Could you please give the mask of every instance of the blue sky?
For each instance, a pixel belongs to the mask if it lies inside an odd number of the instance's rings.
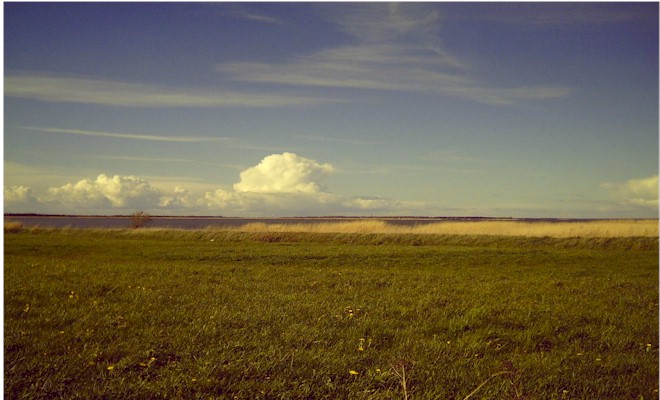
[[[157,215],[288,216],[329,215],[505,216],[575,218],[658,217],[658,3],[4,3],[4,212],[118,214],[141,210]]]

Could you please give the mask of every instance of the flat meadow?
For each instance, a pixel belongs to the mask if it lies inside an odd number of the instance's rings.
[[[657,220],[584,227],[532,226],[472,230],[475,225],[442,232],[426,227],[405,228],[355,222],[352,226],[308,227],[253,225],[230,229],[118,229],[4,228],[4,392],[7,399],[570,399],[658,399],[658,245]]]

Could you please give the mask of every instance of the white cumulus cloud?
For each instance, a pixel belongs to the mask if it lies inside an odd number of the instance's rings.
[[[4,188],[4,205],[6,210],[11,210],[14,212],[34,212],[35,209],[38,208],[39,202],[33,193],[31,188],[23,186],[12,186]]]
[[[4,199],[6,203],[13,203],[25,201],[33,197],[32,196],[31,189],[27,187],[21,186],[13,186],[4,188]]]
[[[601,184],[603,188],[609,191],[619,200],[627,204],[645,207],[658,208],[658,175],[654,175],[646,178],[636,179],[631,179],[624,182],[613,182]]]
[[[204,203],[208,209],[217,209],[240,208],[240,200],[237,198],[235,193],[221,189],[216,190],[211,192],[206,192],[204,196]]]
[[[67,206],[75,206],[83,208],[150,208],[159,204],[161,195],[160,191],[142,179],[132,176],[122,176],[116,175],[111,178],[102,173],[95,180],[87,179],[81,180],[76,183],[70,183],[63,186],[50,188],[44,198],[49,202],[60,203]]]
[[[100,174],[96,179],[86,179],[56,187],[52,187],[41,193],[33,192],[30,188],[22,186],[6,187],[4,191],[5,208],[7,212],[29,212],[82,214],[127,213],[137,210],[144,210],[151,213],[199,215],[208,214],[231,216],[300,216],[323,215],[362,215],[376,212],[387,213],[401,209],[402,205],[397,201],[375,197],[352,197],[329,192],[322,183],[323,179],[334,172],[335,168],[331,164],[318,162],[292,153],[267,155],[256,165],[242,171],[238,182],[233,185],[233,189],[218,188],[211,191],[197,192],[178,186],[171,190],[163,190],[138,177]]]
[[[163,194],[160,199],[159,204],[160,207],[173,210],[196,210],[205,205],[204,200],[199,195],[179,186],[176,186],[173,192],[168,194]]]
[[[167,210],[181,212],[196,212],[235,216],[293,216],[347,214],[359,214],[375,212],[387,212],[396,209],[401,205],[395,201],[373,197],[366,198],[344,196],[329,192],[322,182],[324,178],[333,173],[335,169],[331,164],[323,163],[291,153],[286,152],[279,154],[272,154],[265,157],[256,165],[242,171],[238,182],[233,185],[233,189],[220,188],[202,193],[194,193],[180,187],[175,188],[174,192],[164,194],[161,198],[161,206]]]
[[[286,152],[281,154],[275,154],[267,156],[257,165],[247,169],[240,173],[240,182],[234,184],[234,191],[239,192],[268,193],[315,193],[322,192],[323,188],[318,181],[335,170],[331,164],[321,164],[313,160],[301,157],[293,153]]]

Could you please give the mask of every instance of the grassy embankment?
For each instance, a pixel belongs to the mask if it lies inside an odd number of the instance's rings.
[[[535,399],[658,398],[658,237],[597,238],[541,238],[410,234],[139,230],[89,230],[25,229],[5,235],[5,391],[6,398],[237,398],[466,399]]]

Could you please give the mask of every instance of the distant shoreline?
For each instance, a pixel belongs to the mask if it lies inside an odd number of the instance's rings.
[[[180,216],[168,215],[149,215],[153,219],[165,220],[172,219],[203,220],[280,220],[284,221],[289,220],[383,220],[397,220],[402,221],[406,220],[435,221],[467,222],[474,221],[509,221],[532,222],[577,222],[600,221],[613,221],[658,220],[658,218],[544,218],[532,217],[528,218],[506,217],[462,216],[306,216],[272,217],[263,216],[257,217],[248,217],[240,216],[236,217],[211,215],[207,216],[203,215],[184,215]],[[98,218],[109,219],[113,218],[122,219],[131,218],[131,215],[116,214],[114,215],[99,215],[55,214],[22,213],[5,213],[3,218],[67,218],[94,219]]]

